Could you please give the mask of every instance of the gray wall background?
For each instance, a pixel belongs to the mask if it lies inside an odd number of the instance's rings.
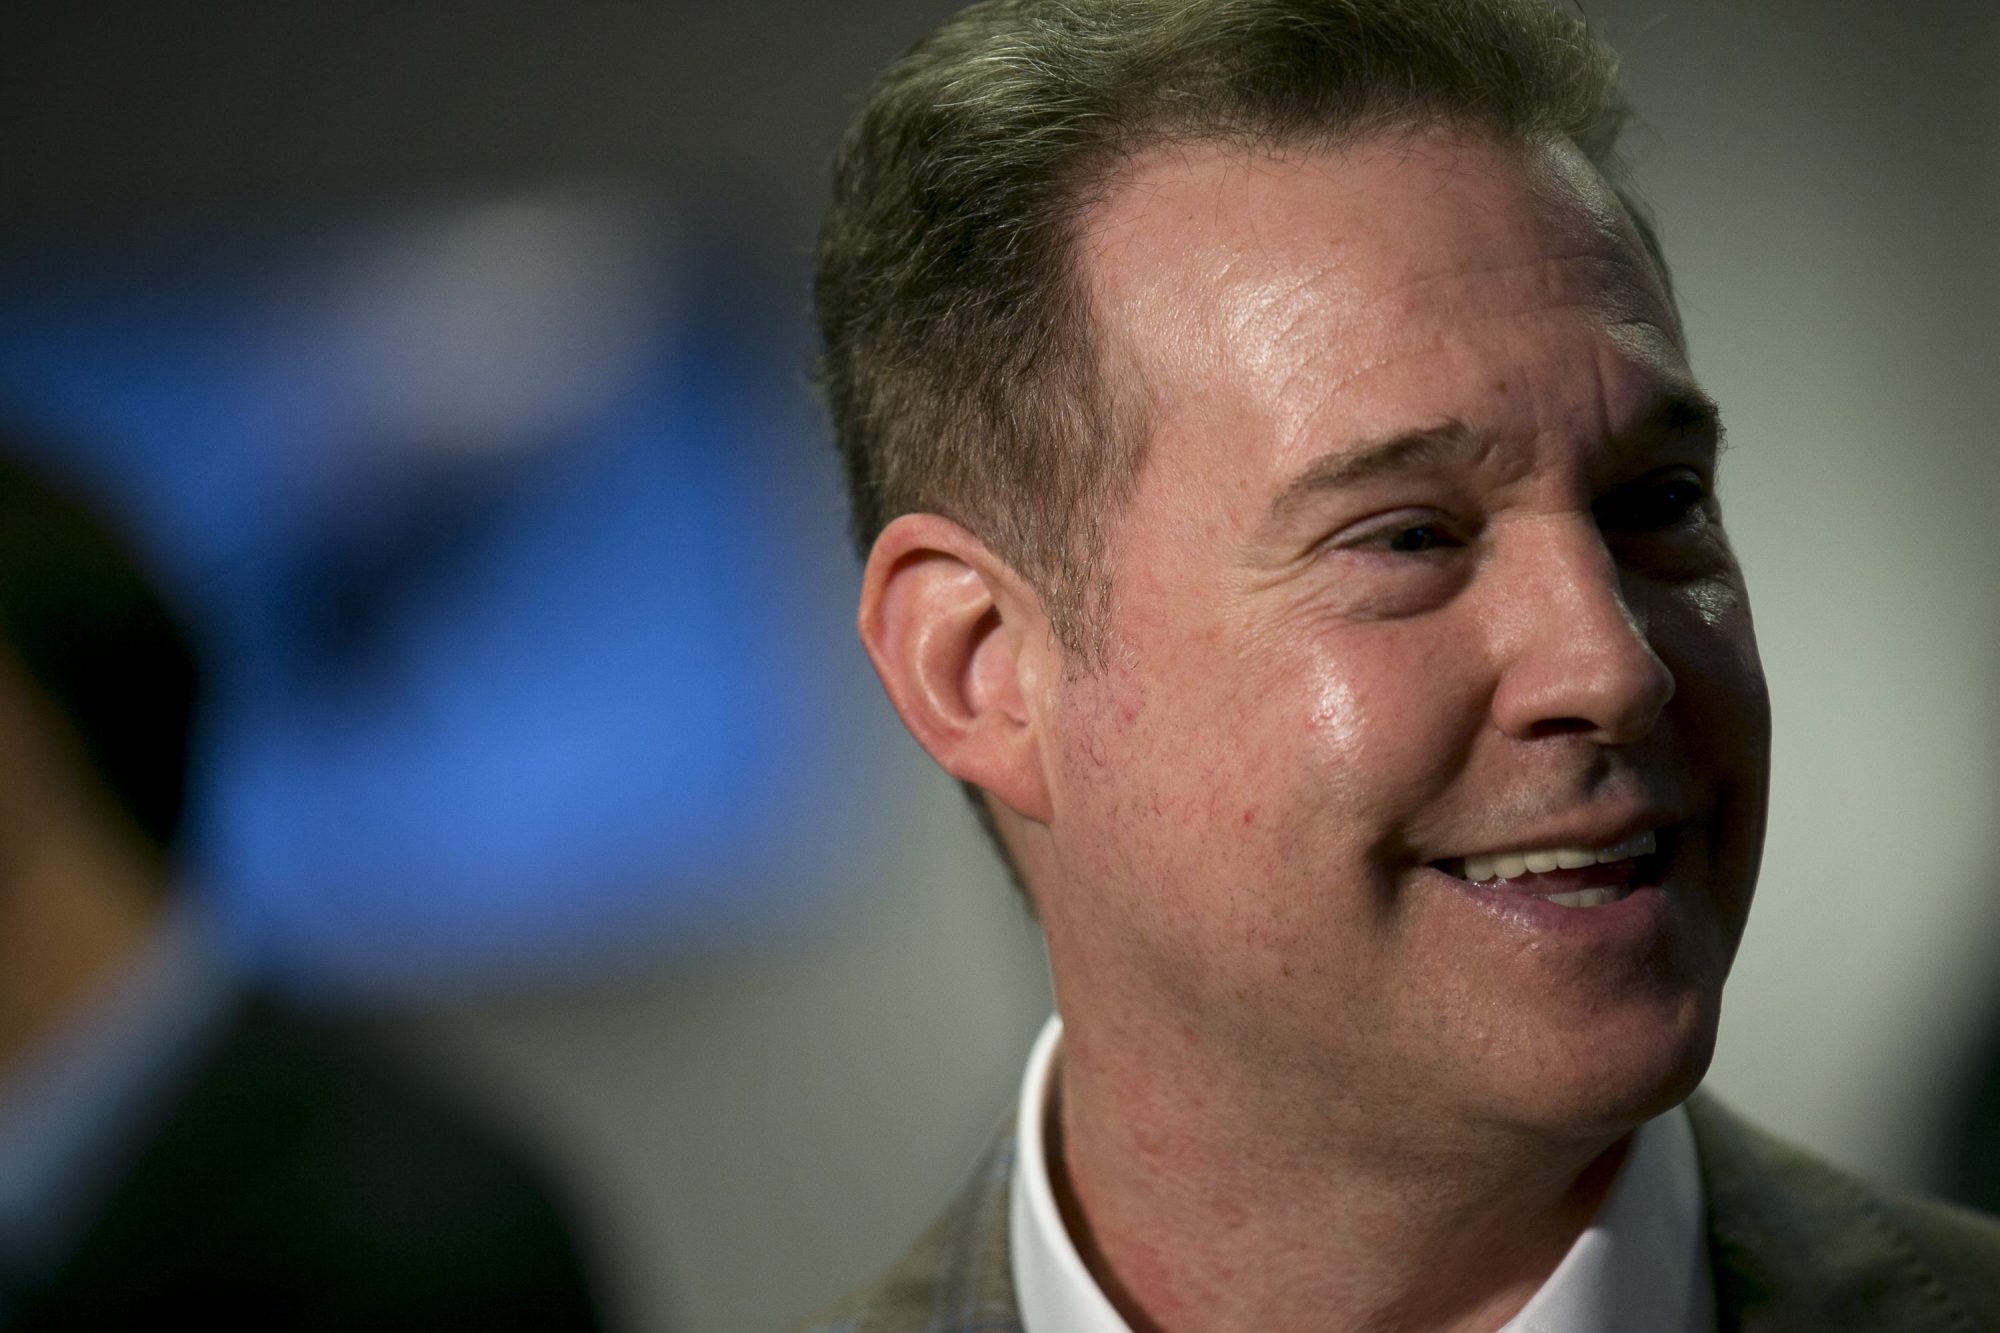
[[[2000,9],[1940,0],[1602,0],[1592,6],[1627,57],[1630,91],[1652,126],[1633,141],[1678,274],[1699,373],[1726,408],[1733,444],[1724,482],[1730,524],[1748,569],[1777,710],[1776,798],[1760,898],[1733,982],[1712,1086],[1769,1124],[1878,1177],[1918,1181],[1929,1171],[1938,1101],[1989,1008],[1999,1006],[2000,560],[1993,513],[2000,498],[2000,241]],[[662,961],[657,972],[559,992],[470,998],[380,1020],[547,1148],[599,1221],[619,1297],[632,1325],[730,1333],[773,1329],[887,1261],[945,1197],[1005,1104],[1047,998],[1037,943],[957,800],[874,697],[857,697],[873,738],[853,777],[881,791],[878,851],[866,864],[827,866],[850,887],[839,910],[760,947]],[[771,261],[800,271],[830,145],[867,75],[951,6],[910,0],[538,5],[371,5],[252,8],[46,6],[12,15],[0,35],[0,221],[34,224],[128,209],[351,198],[595,176],[729,198],[778,222],[795,244]]]

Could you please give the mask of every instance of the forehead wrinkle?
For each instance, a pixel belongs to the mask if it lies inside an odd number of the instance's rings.
[[[1329,269],[1324,267],[1281,283],[1268,283],[1242,300],[1230,303],[1224,330],[1227,341],[1218,340],[1211,345],[1218,354],[1227,356],[1225,349],[1260,345],[1271,350],[1259,369],[1268,386],[1264,395],[1267,405],[1287,404],[1297,409],[1285,414],[1302,427],[1328,382],[1326,358],[1317,352],[1324,344],[1342,338],[1357,320],[1355,312],[1347,312],[1348,318],[1329,319],[1320,296],[1320,281]],[[1260,339],[1247,336],[1260,328],[1267,335]]]
[[[1342,365],[1338,373],[1324,383],[1327,395],[1337,394],[1363,378],[1413,358],[1429,355],[1451,342],[1458,329],[1526,316],[1553,315],[1578,310],[1595,318],[1599,313],[1591,302],[1567,301],[1536,308],[1459,315],[1457,329],[1445,328],[1420,341],[1410,341],[1381,349],[1380,355]],[[1663,349],[1677,359],[1679,347],[1670,330],[1650,319],[1638,317],[1600,326],[1636,364],[1664,368],[1673,361],[1658,354]],[[1643,334],[1649,332],[1657,346],[1648,346]],[[1300,374],[1316,368],[1300,366]],[[1631,331],[1629,336],[1619,336],[1625,330]]]
[[[1568,182],[1560,170],[1533,173],[1534,224],[1473,221],[1454,255],[1383,239],[1364,224],[1352,235],[1330,214],[1301,255],[1298,238],[1268,235],[1262,212],[1236,208],[1247,182],[1349,166],[1354,158],[1258,161],[1209,148],[1139,155],[1085,211],[1090,296],[1101,336],[1125,346],[1155,389],[1154,410],[1163,414],[1253,412],[1267,421],[1278,456],[1301,457],[1322,411],[1360,376],[1456,342],[1454,331],[1498,320],[1578,312],[1641,365],[1686,375],[1673,313],[1639,248],[1617,225],[1624,215],[1592,173]],[[1238,372],[1228,402],[1218,401],[1212,384],[1192,395],[1185,390],[1209,378],[1199,372],[1233,364]],[[1206,271],[1158,258],[1204,251]],[[1434,188],[1439,193],[1465,168],[1455,157]]]
[[[1335,391],[1368,372],[1435,348],[1452,336],[1450,323],[1421,343],[1397,342],[1396,333],[1441,312],[1461,326],[1576,309],[1606,329],[1653,329],[1661,346],[1645,349],[1644,360],[1657,361],[1661,351],[1681,357],[1678,328],[1647,275],[1627,257],[1589,249],[1572,254],[1454,268],[1397,279],[1368,290],[1342,292],[1351,275],[1339,264],[1328,263],[1226,301],[1228,312],[1218,331],[1241,343],[1251,328],[1266,328],[1273,350],[1306,346],[1306,353],[1281,356],[1284,368],[1271,382],[1279,390],[1307,377]],[[1522,277],[1499,296],[1483,289],[1476,300],[1437,299],[1436,289],[1444,284],[1517,271]],[[1313,349],[1331,342],[1373,346],[1380,354],[1330,367]]]
[[[1238,335],[1267,320],[1283,321],[1273,331],[1286,339],[1317,313],[1315,297],[1321,290],[1321,283],[1332,270],[1332,265],[1320,265],[1308,272],[1302,272],[1277,281],[1267,280],[1258,283],[1240,299],[1228,302],[1227,333]],[[1223,270],[1223,277],[1239,265],[1229,264]]]
[[[1389,307],[1387,313],[1401,318],[1428,312],[1440,299],[1444,313],[1502,317],[1570,307],[1586,309],[1605,324],[1643,317],[1656,324],[1665,312],[1647,275],[1626,257],[1592,249],[1567,254],[1487,263],[1458,264],[1450,268],[1408,276],[1379,291],[1375,298]],[[1492,282],[1471,282],[1483,299],[1478,302],[1456,302],[1448,290],[1441,299],[1431,294],[1439,288],[1481,279],[1499,279],[1497,292]],[[1482,305],[1484,310],[1461,308]]]

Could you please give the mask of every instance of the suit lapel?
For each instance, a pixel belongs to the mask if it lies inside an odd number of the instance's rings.
[[[1012,1280],[1009,1218],[1015,1141],[1010,1117],[986,1152],[972,1181],[939,1226],[943,1265],[925,1333],[1022,1333]]]
[[[1971,1318],[1948,1297],[1914,1244],[1879,1196],[1857,1181],[1753,1128],[1703,1093],[1688,1102],[1708,1200],[1711,1251],[1720,1333],[1860,1333],[1864,1330],[1972,1331]]]
[[[805,1333],[1022,1333],[1012,1280],[1009,1221],[1014,1150],[1013,1124],[1011,1115],[991,1141],[971,1179],[910,1251],[880,1281],[805,1326]]]

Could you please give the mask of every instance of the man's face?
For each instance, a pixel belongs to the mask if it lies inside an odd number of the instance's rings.
[[[1688,369],[1675,317],[1610,194],[1573,148],[1513,146],[1441,131],[1336,153],[1267,157],[1200,148],[1145,157],[1085,220],[1082,263],[1112,360],[1146,387],[1152,426],[1145,463],[1114,537],[1106,665],[1054,688],[1053,816],[1038,877],[1059,997],[1076,1039],[1175,1049],[1260,1087],[1323,1088],[1347,1108],[1581,1129],[1631,1122],[1685,1093],[1707,1065],[1724,979],[1750,904],[1765,809],[1769,712],[1742,581],[1714,500],[1718,428]]]

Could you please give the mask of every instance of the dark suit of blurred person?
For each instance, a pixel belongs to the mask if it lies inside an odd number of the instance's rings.
[[[508,1152],[330,1025],[299,1018],[228,981],[196,912],[171,887],[199,675],[183,635],[118,542],[80,507],[13,465],[0,461],[0,1329],[234,1328],[337,1329],[593,1329],[599,1320],[572,1234],[541,1182]]]

